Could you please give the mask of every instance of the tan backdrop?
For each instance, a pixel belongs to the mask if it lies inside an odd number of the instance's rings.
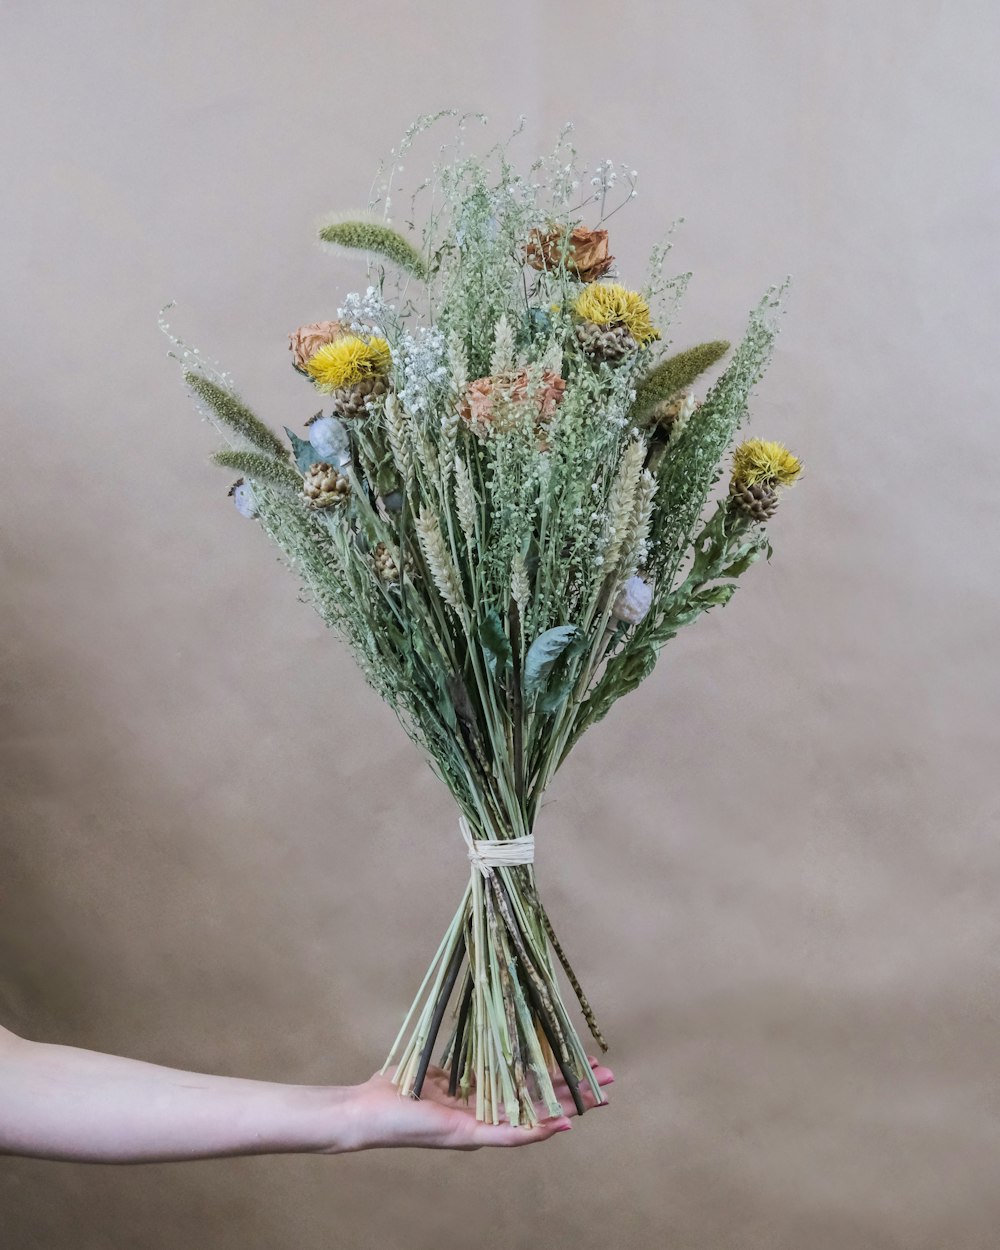
[[[791,442],[809,469],[775,523],[776,561],[750,576],[733,604],[673,643],[655,677],[586,739],[556,785],[541,826],[541,883],[613,1044],[614,1104],[546,1147],[495,1157],[399,1153],[103,1169],[0,1159],[0,1240],[6,1250],[249,1250],[681,1247],[685,1250],[987,1250],[1000,1226],[997,947],[1000,891],[996,475],[998,275],[997,12],[993,2],[575,3],[419,4],[12,2],[3,11],[2,299],[3,805],[0,917],[0,1018],[21,1033],[201,1069],[307,1082],[361,1080],[379,1063],[465,878],[448,797],[311,612],[255,527],[236,516],[155,324],[158,304],[175,298],[174,327],[233,370],[245,395],[274,421],[301,424],[314,403],[288,366],[284,335],[299,322],[330,315],[362,270],[318,253],[312,242],[316,214],[365,202],[375,163],[418,112],[452,103],[490,112],[498,137],[526,112],[526,158],[573,117],[582,153],[640,167],[640,197],[613,236],[624,274],[636,275],[663,225],[683,214],[675,266],[696,272],[676,342],[740,333],[746,311],[770,281],[794,274],[788,318],[752,429]]]

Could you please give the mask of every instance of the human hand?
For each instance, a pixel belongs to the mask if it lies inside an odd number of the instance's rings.
[[[474,1150],[486,1146],[521,1146],[548,1139],[556,1133],[570,1129],[570,1117],[577,1113],[564,1078],[553,1078],[554,1091],[564,1110],[564,1115],[542,1119],[535,1128],[516,1127],[503,1123],[496,1125],[477,1121],[473,1104],[448,1094],[448,1074],[439,1068],[430,1067],[419,1099],[402,1097],[388,1075],[377,1074],[354,1090],[350,1100],[351,1144],[339,1149],[359,1150],[383,1147],[414,1147]],[[614,1081],[613,1072],[592,1058],[591,1066],[602,1090]],[[581,1084],[580,1093],[586,1107],[604,1106],[606,1102],[598,1103],[590,1089]]]

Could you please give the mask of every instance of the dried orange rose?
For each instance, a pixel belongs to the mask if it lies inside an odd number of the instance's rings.
[[[566,384],[564,379],[551,371],[545,371],[539,376],[531,377],[526,369],[517,372],[484,377],[475,380],[466,387],[460,413],[477,436],[485,438],[493,431],[502,432],[512,427],[519,415],[517,409],[527,403],[534,408],[533,417],[536,427],[552,418],[562,399]]]
[[[293,333],[289,335],[289,348],[293,354],[293,364],[297,369],[304,370],[306,363],[320,348],[333,341],[346,331],[338,321],[322,321],[301,326]]]
[[[575,226],[566,240],[564,227],[557,226],[545,232],[536,229],[531,231],[526,251],[526,262],[537,270],[556,269],[563,259],[567,270],[586,282],[594,281],[607,273],[615,258],[608,253],[608,231],[601,229],[591,230],[583,226]]]

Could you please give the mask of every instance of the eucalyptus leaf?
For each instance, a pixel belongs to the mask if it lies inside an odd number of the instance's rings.
[[[438,687],[438,708],[443,721],[450,729],[455,730],[458,724],[456,712],[454,704],[448,692],[445,689]]]
[[[537,699],[536,707],[542,714],[554,714],[560,709],[571,693],[575,682],[576,675],[570,668],[566,668],[557,680],[552,681],[547,689]]]
[[[526,656],[524,666],[524,683],[525,693],[530,696],[538,693],[546,682],[555,664],[566,648],[578,634],[576,625],[564,625],[551,628],[539,636],[531,645]]]
[[[305,474],[309,467],[313,464],[321,462],[323,458],[316,450],[308,440],[300,439],[290,428],[284,427],[290,443],[296,464],[301,473]]]
[[[487,664],[492,675],[495,675],[498,664],[502,674],[511,665],[511,647],[498,612],[492,608],[480,624],[478,631],[478,638],[484,649]]]
[[[447,680],[447,688],[459,720],[472,729],[478,729],[476,714],[469,692],[462,678],[454,674],[449,674]]]

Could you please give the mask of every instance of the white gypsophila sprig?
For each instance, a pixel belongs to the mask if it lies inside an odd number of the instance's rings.
[[[443,600],[461,617],[465,611],[460,579],[446,545],[436,513],[422,506],[416,522],[419,543],[429,572]]]
[[[403,333],[392,350],[394,364],[402,381],[398,395],[409,412],[418,417],[423,417],[430,413],[441,390],[449,383],[449,373],[446,362],[446,343],[442,331],[436,327],[419,327],[415,334]]]
[[[374,330],[384,333],[389,332],[397,323],[397,316],[395,308],[385,300],[380,291],[375,286],[369,286],[364,294],[353,292],[345,295],[343,305],[337,309],[337,319],[353,333],[363,334],[370,333]]]

